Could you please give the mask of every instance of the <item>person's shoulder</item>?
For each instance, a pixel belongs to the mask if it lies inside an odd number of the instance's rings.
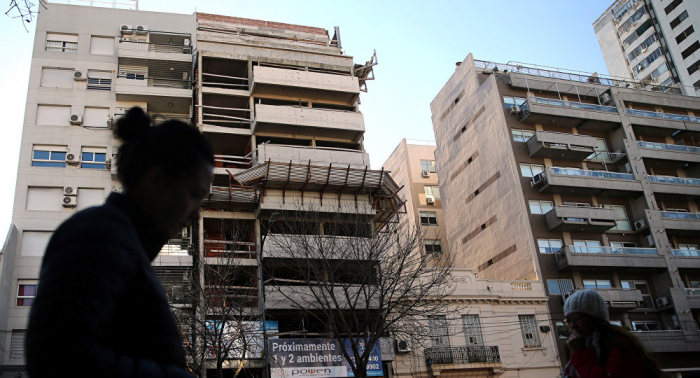
[[[102,205],[82,210],[71,217],[58,227],[53,236],[49,244],[49,248],[58,246],[64,243],[74,243],[78,241],[81,243],[108,243],[112,245],[117,245],[126,243],[136,237],[135,230],[132,222],[124,212],[112,206],[106,205]]]

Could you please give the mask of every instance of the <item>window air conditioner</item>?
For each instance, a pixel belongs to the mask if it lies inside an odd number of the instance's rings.
[[[67,164],[76,165],[80,163],[80,159],[77,158],[74,154],[68,153],[66,156],[65,162],[66,162]]]
[[[669,305],[669,301],[668,301],[667,297],[659,297],[661,298],[657,298],[656,301],[657,307],[663,307]]]
[[[642,219],[635,222],[634,225],[635,230],[639,230],[643,228],[647,225],[645,219]]]
[[[607,93],[605,93],[601,95],[599,99],[601,104],[606,105],[607,105],[611,103],[611,98],[609,94]]]
[[[63,207],[68,208],[73,208],[77,206],[77,196],[64,196],[62,202]]]
[[[82,125],[83,121],[83,115],[73,114],[70,116],[70,120],[69,120],[71,125]]]
[[[138,34],[147,34],[148,30],[148,26],[144,25],[139,25],[135,27],[137,35]]]
[[[74,80],[77,81],[86,81],[87,79],[87,75],[85,75],[82,71],[76,70],[74,73]]]
[[[430,172],[428,171],[423,170],[421,173],[422,177],[425,178],[429,178],[430,176]]]
[[[435,203],[435,199],[432,197],[426,197],[426,204],[431,205]]]
[[[120,27],[121,34],[133,34],[133,28],[131,25],[127,24],[122,24]]]
[[[407,353],[411,352],[411,344],[410,340],[403,340],[397,339],[396,341],[395,339],[396,351],[399,353]]]
[[[509,110],[510,114],[518,114],[521,110],[521,108],[519,106],[515,105],[510,107],[509,106]]]
[[[64,196],[76,196],[77,194],[77,190],[73,187],[64,187]]]

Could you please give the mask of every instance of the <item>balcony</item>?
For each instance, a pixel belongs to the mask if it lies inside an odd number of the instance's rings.
[[[436,370],[448,369],[452,370],[455,369],[495,367],[497,368],[502,366],[500,354],[498,346],[471,346],[467,347],[447,347],[425,348],[424,353],[425,360],[428,368],[434,371]]]
[[[640,141],[637,141],[637,144],[640,149],[641,156],[644,158],[663,160],[671,160],[683,162],[687,162],[700,163],[700,147],[670,144],[656,143]]]
[[[676,265],[680,268],[700,268],[700,250],[678,249],[673,249],[672,252]]]
[[[306,129],[317,135],[321,131],[330,136],[345,138],[357,141],[365,130],[363,115],[359,112],[322,109],[294,106],[282,106],[257,104],[255,108],[255,118],[253,122],[253,132],[282,131],[291,132],[288,126],[293,126],[302,129]]]
[[[327,259],[350,260],[356,260],[361,253],[351,246],[358,244],[357,237],[326,236],[318,235],[301,235],[269,234],[266,239],[264,247],[263,258],[268,259],[283,259],[287,258],[298,259]],[[337,209],[337,202],[334,204]]]
[[[534,136],[527,141],[528,150],[531,157],[558,159],[575,160],[582,161],[595,152],[595,148],[597,143],[595,138],[585,135],[570,134],[553,132],[537,131]]]
[[[289,163],[291,161],[297,164],[308,164],[310,160],[312,165],[325,165],[329,163],[336,165],[362,169],[370,165],[369,156],[366,152],[341,148],[321,147],[303,146],[283,145],[266,143],[258,145],[254,158],[256,164],[260,164],[269,160],[273,161]]]
[[[680,195],[685,197],[689,200],[693,200],[700,196],[700,179],[668,176],[663,176],[649,175],[648,178],[651,183],[652,190],[656,193],[666,194],[666,197],[671,197]]]
[[[144,101],[143,96],[148,96],[149,110],[157,112],[169,112],[189,106],[192,95],[191,84],[191,76],[192,64],[191,60],[183,61],[175,61],[147,59],[120,57],[118,61],[117,76],[115,88],[118,101]],[[154,97],[187,98],[187,103],[181,104],[179,100],[171,99],[164,100],[165,104],[159,105],[158,109],[154,109],[151,103]],[[173,105],[167,104],[172,101]]]
[[[604,171],[596,171],[566,168],[549,167],[543,172],[534,177],[532,184],[541,193],[563,194],[594,195],[603,192],[610,196],[629,196],[636,192],[642,192],[642,187],[641,183],[635,180],[633,174]]]
[[[579,207],[558,205],[544,215],[547,225],[549,231],[585,232],[600,233],[604,232],[616,226],[616,221],[617,217],[616,212],[612,208],[594,207]]]
[[[353,106],[360,92],[359,78],[348,75],[306,71],[294,69],[260,66],[253,66],[253,75],[252,91],[254,95],[267,94],[283,92],[290,98],[316,98],[320,100],[331,101]]]
[[[664,227],[669,234],[670,235],[683,235],[685,236],[700,235],[700,213],[684,212],[680,212],[660,211],[660,215],[663,221]]]
[[[548,125],[555,124],[560,127],[577,127],[583,129],[589,129],[603,131],[608,131],[618,126],[621,121],[616,107],[561,100],[535,97],[529,97],[527,102],[521,106],[520,118],[522,123]]]
[[[618,268],[622,267],[627,268],[665,268],[666,264],[665,259],[659,255],[657,249],[653,248],[617,248],[602,246],[598,247],[584,246],[568,246],[554,254],[558,270],[562,270],[572,267],[599,267]]]
[[[192,62],[192,46],[181,44],[155,43],[143,42],[120,40],[118,46],[118,57],[142,59],[171,60],[170,61]]]
[[[267,284],[265,291],[265,302],[267,310],[301,310],[318,309],[322,308],[319,304],[318,298],[324,298],[337,302],[337,308],[342,309],[365,309],[368,304],[370,308],[377,308],[379,303],[379,297],[370,290],[368,291],[366,286],[353,286],[349,285],[334,287],[332,296],[327,290],[321,287],[301,286],[278,286],[274,284]],[[363,292],[369,292],[372,296],[367,299]]]
[[[623,312],[635,309],[640,307],[640,303],[644,302],[644,299],[640,290],[607,289],[597,290],[597,292],[603,297],[611,312]]]
[[[688,303],[690,308],[693,309],[700,309],[700,288],[685,288],[684,290],[687,297]]]
[[[654,353],[687,352],[699,350],[698,349],[697,343],[687,342],[682,330],[666,330],[662,331],[636,331],[631,333],[638,338],[649,352]]]
[[[700,117],[691,116],[649,111],[629,109],[626,109],[630,121],[633,125],[659,127],[679,130],[694,129],[700,130]],[[690,127],[686,127],[686,123],[690,123]]]

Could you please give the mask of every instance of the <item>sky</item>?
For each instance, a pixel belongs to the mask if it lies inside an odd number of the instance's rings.
[[[504,63],[512,61],[591,72],[608,73],[592,25],[614,0],[510,0],[488,1],[481,0],[427,1],[402,0],[365,1],[213,0],[200,1],[168,0],[139,0],[139,10],[191,14],[195,11],[326,28],[332,36],[334,26],[340,26],[342,44],[345,54],[354,57],[356,63],[365,63],[376,49],[379,64],[374,68],[375,80],[368,82],[368,92],[361,95],[360,110],[364,116],[366,130],[364,147],[369,154],[373,169],[378,169],[402,139],[434,140],[429,104],[454,71],[456,62],[461,62],[471,52],[476,59]],[[0,113],[4,119],[0,126],[0,177],[4,183],[0,187],[0,240],[4,240],[11,223],[17,168],[34,35],[33,23],[26,32],[19,19],[0,17],[0,35],[5,53],[0,61],[0,72],[6,72],[0,80]]]

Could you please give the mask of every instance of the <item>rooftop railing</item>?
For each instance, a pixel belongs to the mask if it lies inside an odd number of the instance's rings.
[[[674,249],[673,248],[672,253],[674,256],[693,257],[700,257],[700,250],[680,249]]]
[[[700,220],[700,212],[680,212],[664,211],[660,211],[660,214],[662,218],[680,219],[696,219]]]
[[[665,119],[675,120],[682,121],[695,122],[700,123],[700,117],[691,116],[657,112],[640,110],[630,109],[626,109],[626,112],[631,115],[647,117]]]
[[[670,144],[659,143],[639,141],[637,143],[639,147],[649,149],[659,149],[677,151],[683,152],[700,153],[700,147]]]
[[[617,108],[614,107],[576,102],[545,98],[537,97],[529,97],[530,101],[534,103],[545,105],[550,105],[566,107],[588,110],[601,111],[615,113],[617,113]]]
[[[666,183],[676,184],[691,185],[695,185],[700,186],[700,179],[687,178],[668,176],[663,176],[649,175],[648,177],[651,182]]]
[[[500,363],[501,359],[498,346],[470,346],[468,347],[447,347],[425,348],[424,353],[425,359],[431,364],[450,364],[473,363]]]
[[[657,249],[653,248],[620,247],[598,246],[567,246],[567,247],[571,253],[596,254],[610,254],[633,255],[658,255]]]
[[[634,180],[634,175],[627,173],[621,173],[605,171],[598,171],[586,170],[570,168],[563,168],[553,167],[548,169],[555,174],[575,176],[602,178],[618,179],[625,180]]]

